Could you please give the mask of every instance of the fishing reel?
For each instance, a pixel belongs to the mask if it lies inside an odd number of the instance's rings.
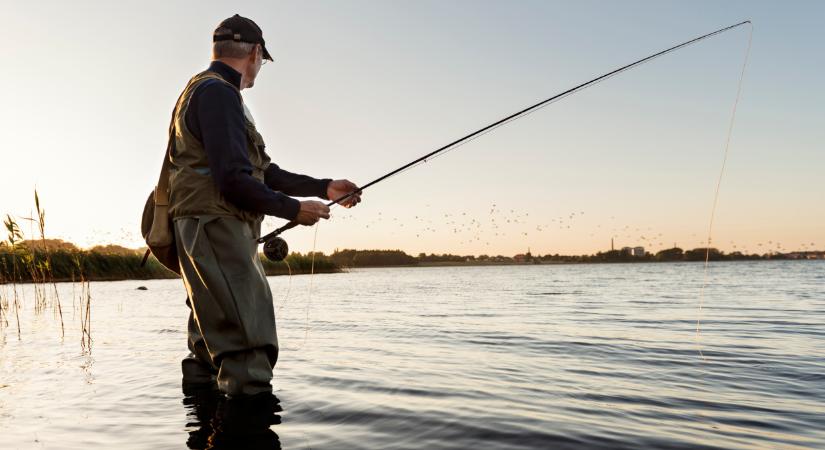
[[[287,243],[283,238],[279,237],[281,233],[298,225],[298,222],[292,221],[268,234],[265,235],[257,239],[257,243],[263,244],[263,253],[268,260],[275,262],[280,262],[285,259],[289,252],[289,248]]]
[[[268,260],[275,262],[280,262],[284,260],[288,254],[289,250],[287,242],[282,238],[278,236],[271,236],[263,240],[263,253]]]

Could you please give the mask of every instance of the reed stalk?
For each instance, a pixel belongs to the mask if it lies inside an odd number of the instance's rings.
[[[75,256],[75,262],[79,277],[80,283],[80,298],[79,298],[81,317],[81,348],[85,351],[91,351],[92,338],[91,335],[91,299],[90,284],[89,280],[85,277],[83,269],[83,262],[79,256]]]
[[[36,221],[37,223],[45,258],[41,265],[41,278],[44,297],[46,292],[46,283],[51,284],[53,291],[53,296],[52,307],[56,307],[61,323],[61,338],[65,337],[65,331],[62,311],[62,307],[52,268],[52,263],[51,252],[46,243],[45,230],[45,211],[41,206],[37,189],[35,189],[34,194],[37,217]]]
[[[21,339],[21,331],[19,315],[20,302],[17,289],[18,273],[16,249],[17,243],[23,241],[23,236],[18,224],[16,222],[11,216],[7,214],[4,224],[8,233],[7,238],[9,244],[11,248],[12,270],[11,276],[12,280],[13,303],[14,307],[18,334],[18,339]]]
[[[8,326],[8,322],[6,318],[6,310],[8,307],[8,299],[6,298],[5,277],[6,270],[5,269],[5,261],[3,258],[0,270],[0,328],[4,328]]]

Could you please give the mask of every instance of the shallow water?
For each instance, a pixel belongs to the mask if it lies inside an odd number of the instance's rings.
[[[284,410],[267,448],[492,448],[825,448],[825,262],[762,261],[712,264],[704,302],[701,339],[697,345],[695,333],[702,264],[637,264],[363,269],[341,274],[269,278],[275,297],[282,348],[273,383]],[[201,447],[211,431],[208,418],[186,401],[180,387],[180,360],[186,353],[184,290],[179,280],[92,283],[92,350],[81,351],[79,309],[72,307],[72,284],[59,284],[66,325],[64,340],[53,311],[34,314],[31,287],[26,287],[26,309],[22,311],[20,337],[13,314],[0,335],[0,445],[4,448],[172,448]]]

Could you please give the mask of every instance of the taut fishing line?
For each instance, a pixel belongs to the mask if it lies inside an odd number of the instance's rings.
[[[710,217],[704,271],[697,316],[696,336],[697,346],[699,342],[701,317],[709,263],[710,245],[712,241],[712,230],[721,183],[725,170],[736,112],[752,41],[753,27],[749,19],[714,31],[676,45],[608,72],[519,111],[469,134],[404,165],[364,185],[353,191],[327,203],[328,208],[336,206],[345,200],[373,185],[402,173],[445,154],[506,124],[526,116],[570,95],[583,90],[630,69],[687,46],[746,24],[751,25],[747,48],[728,130],[722,166],[717,181]],[[294,220],[268,234],[257,239],[258,243],[264,244],[264,253],[267,258],[276,261],[282,261],[288,255],[288,244],[278,235],[298,225]],[[309,291],[308,295],[304,343],[306,343],[309,329],[309,306],[311,299],[313,285],[315,254],[318,227],[316,224],[313,244]],[[704,360],[700,346],[699,353]],[[287,304],[285,300],[281,308]]]
[[[701,336],[701,322],[705,291],[707,284],[710,252],[712,241],[712,232],[721,184],[725,172],[736,114],[738,105],[740,99],[742,86],[751,48],[753,32],[753,26],[749,21],[750,29],[747,46],[737,87],[736,97],[733,104],[724,147],[724,151],[722,163],[716,185],[710,215],[706,248],[706,254],[703,271],[703,276],[697,313],[696,330],[696,337],[697,349],[700,357],[704,360],[706,359],[702,351],[700,338]]]

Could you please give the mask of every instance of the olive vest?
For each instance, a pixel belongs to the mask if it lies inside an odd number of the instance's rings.
[[[243,105],[243,100],[238,89],[215,72],[206,71],[196,75],[189,81],[177,103],[174,119],[174,147],[171,155],[169,212],[172,218],[188,217],[203,215],[219,215],[234,216],[244,221],[255,222],[263,220],[263,214],[240,209],[224,198],[210,173],[207,155],[202,143],[188,129],[185,119],[192,95],[201,84],[211,79],[217,80],[226,84],[236,90]],[[244,110],[247,139],[247,154],[253,168],[252,176],[263,183],[264,172],[270,163],[270,159],[266,153],[263,139],[256,129],[254,121],[245,105]]]

